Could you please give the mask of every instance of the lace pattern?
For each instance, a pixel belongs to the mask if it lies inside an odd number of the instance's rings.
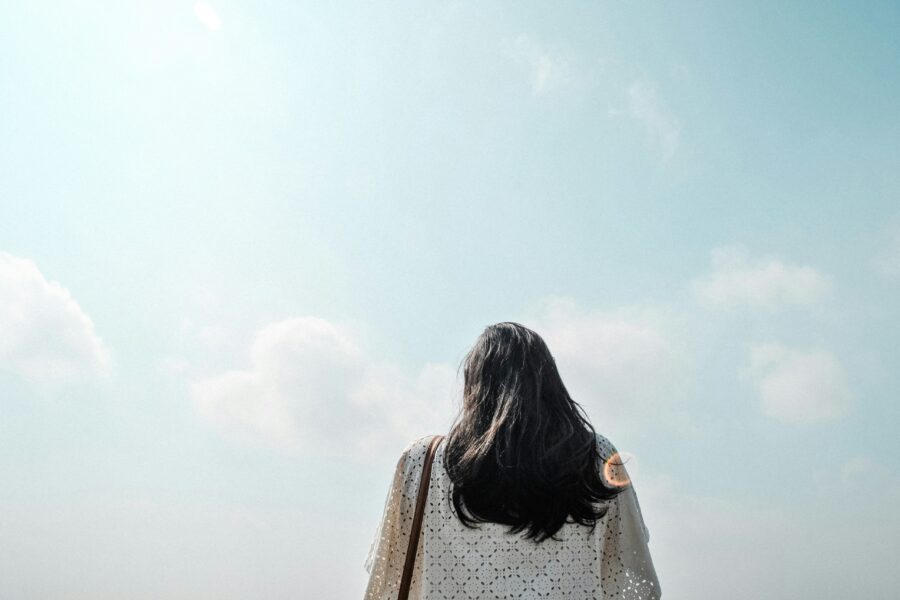
[[[595,529],[572,522],[565,524],[557,535],[559,541],[550,539],[539,544],[524,538],[524,534],[508,534],[508,526],[483,522],[477,530],[466,529],[455,516],[450,499],[450,480],[442,465],[445,442],[441,442],[435,457],[410,592],[409,600],[544,599],[557,600],[658,600],[662,594],[649,551],[649,530],[644,521],[636,493],[624,466],[615,460],[603,472],[608,480],[628,487],[608,503],[609,510]],[[364,600],[394,600],[397,595],[412,522],[419,479],[431,435],[415,440],[406,447],[397,463],[382,515],[364,565],[369,574]],[[619,453],[607,438],[598,434],[598,442],[602,456],[607,459]]]

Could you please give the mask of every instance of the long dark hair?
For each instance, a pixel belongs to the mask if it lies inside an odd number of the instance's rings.
[[[612,498],[625,489],[628,483],[608,485],[602,474],[601,462],[608,462],[600,453],[596,432],[579,404],[571,398],[562,381],[551,353],[543,339],[533,331],[515,322],[502,322],[487,327],[464,358],[464,386],[462,408],[447,436],[443,464],[452,482],[452,503],[458,517],[467,528],[475,528],[477,522],[492,522],[510,525],[509,534],[527,530],[526,537],[540,542],[553,537],[571,517],[574,522],[593,527],[606,514],[607,506],[599,501]]]

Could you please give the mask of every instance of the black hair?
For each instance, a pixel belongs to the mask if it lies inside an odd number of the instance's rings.
[[[452,503],[458,517],[467,528],[475,528],[477,522],[492,522],[510,525],[509,534],[526,531],[526,537],[541,542],[554,536],[568,520],[593,527],[605,514],[608,507],[601,501],[613,498],[627,487],[627,482],[608,484],[602,475],[602,464],[613,458],[601,456],[596,432],[580,405],[572,399],[562,381],[548,346],[537,333],[517,323],[502,322],[486,327],[464,359],[464,386],[461,410],[447,436],[443,463],[452,482]]]

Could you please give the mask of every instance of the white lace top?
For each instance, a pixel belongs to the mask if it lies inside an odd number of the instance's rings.
[[[625,490],[606,502],[610,508],[591,533],[590,527],[568,521],[555,537],[539,543],[524,538],[524,533],[508,534],[509,526],[488,522],[479,524],[480,529],[468,529],[456,518],[450,497],[450,479],[442,465],[445,440],[438,447],[433,464],[428,495],[409,596],[410,600],[550,599],[555,600],[655,600],[661,598],[661,591],[649,551],[649,531],[644,522],[636,494],[623,464],[609,465],[603,471],[607,481],[626,486]],[[425,454],[432,436],[425,436],[409,444],[398,461],[382,517],[365,563],[369,576],[365,600],[393,600],[397,597]],[[598,442],[602,457],[609,458],[619,454],[610,441],[598,433]]]

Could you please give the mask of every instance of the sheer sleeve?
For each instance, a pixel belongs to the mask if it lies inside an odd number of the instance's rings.
[[[385,503],[383,512],[365,561],[365,569],[370,574],[364,600],[382,600],[396,597],[405,560],[405,555],[411,528],[414,507],[411,503],[415,500],[408,492],[411,480],[417,481],[415,472],[421,461],[419,455],[424,453],[421,439],[413,442],[404,450],[397,463]]]
[[[601,543],[601,580],[604,600],[658,600],[661,596],[661,590],[649,549],[649,530],[644,521],[635,489],[621,458],[613,445],[609,444],[611,460],[604,470],[607,481],[626,488],[609,502],[608,514],[604,517],[605,527]]]

